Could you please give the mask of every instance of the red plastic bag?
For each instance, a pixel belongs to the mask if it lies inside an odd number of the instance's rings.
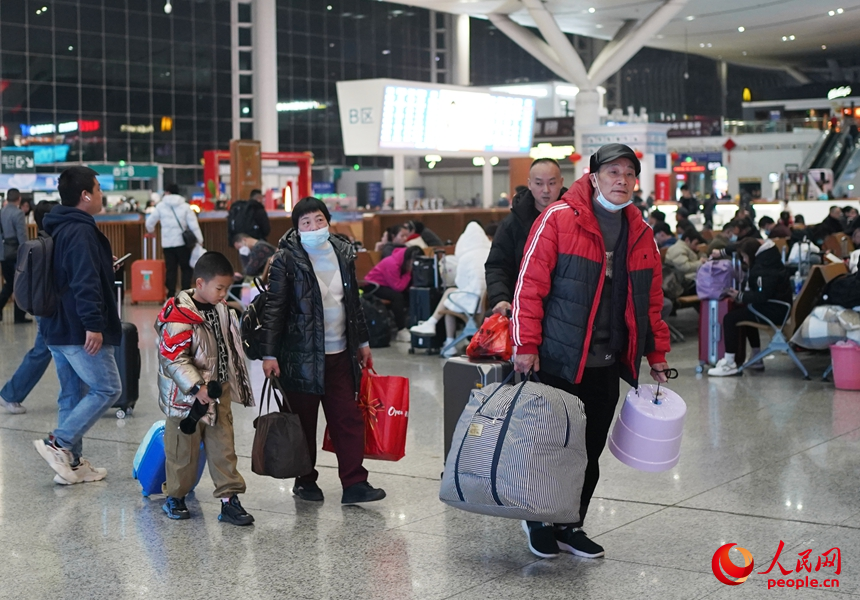
[[[467,349],[467,356],[471,358],[496,358],[502,360],[510,360],[512,353],[512,342],[510,332],[510,319],[502,314],[494,314],[484,320],[477,333],[473,336]]]
[[[364,369],[362,375],[359,404],[365,419],[365,442],[364,457],[370,459],[397,461],[404,457],[408,419],[409,403],[409,379],[404,377],[379,375],[372,369]],[[322,449],[334,453],[334,447],[327,427],[324,436]]]

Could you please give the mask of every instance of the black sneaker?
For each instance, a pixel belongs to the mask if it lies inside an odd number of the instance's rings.
[[[308,501],[320,502],[324,500],[324,496],[322,491],[315,482],[299,483],[297,482],[292,489],[292,493],[302,499]]]
[[[344,489],[342,499],[342,504],[353,504],[376,501],[386,498],[386,494],[384,490],[372,487],[367,481],[355,484]]]
[[[170,497],[168,496],[162,507],[164,511],[170,519],[179,520],[190,519],[190,512],[186,506],[184,497],[180,498]]]
[[[522,528],[526,532],[528,539],[528,545],[531,552],[537,556],[543,558],[556,558],[559,554],[559,546],[555,538],[554,531],[552,526],[540,522],[522,521]]]
[[[588,538],[584,531],[580,528],[568,527],[555,527],[555,537],[559,548],[576,556],[587,558],[596,558],[605,556],[604,548],[595,542]]]
[[[239,501],[238,496],[234,494],[230,498],[228,502],[221,502],[221,513],[218,518],[219,521],[225,522],[239,526],[246,526],[254,523],[254,517],[245,511]]]

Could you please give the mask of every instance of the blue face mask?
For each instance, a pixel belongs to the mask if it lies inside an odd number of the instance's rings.
[[[609,201],[603,195],[597,183],[597,179],[595,177],[594,184],[598,192],[597,201],[602,207],[608,211],[612,212],[616,212],[621,210],[632,203],[632,199],[621,205],[614,204]]]
[[[739,237],[735,234],[732,234],[729,239],[731,243],[737,242],[738,238]]]
[[[327,225],[326,227],[312,231],[300,232],[299,236],[302,244],[305,248],[316,249],[322,247],[329,239],[330,235],[329,228]]]

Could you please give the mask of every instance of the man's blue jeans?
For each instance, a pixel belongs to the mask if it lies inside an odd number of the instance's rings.
[[[83,436],[93,426],[109,407],[114,404],[121,394],[121,380],[115,358],[115,346],[104,345],[95,356],[88,355],[83,346],[49,346],[54,359],[60,384],[58,427],[53,433],[56,442],[60,447],[70,450],[76,459],[81,457]]]
[[[38,326],[33,348],[28,351],[15,373],[0,391],[0,395],[6,402],[15,403],[23,402],[44,374],[51,362],[52,356]]]

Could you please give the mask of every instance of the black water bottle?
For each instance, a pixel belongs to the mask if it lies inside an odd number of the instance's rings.
[[[196,399],[187,417],[180,422],[180,429],[183,433],[188,435],[193,434],[196,430],[198,422],[208,412],[208,406]],[[214,400],[220,397],[223,391],[221,384],[217,381],[210,381],[207,385],[207,392],[209,397]]]

